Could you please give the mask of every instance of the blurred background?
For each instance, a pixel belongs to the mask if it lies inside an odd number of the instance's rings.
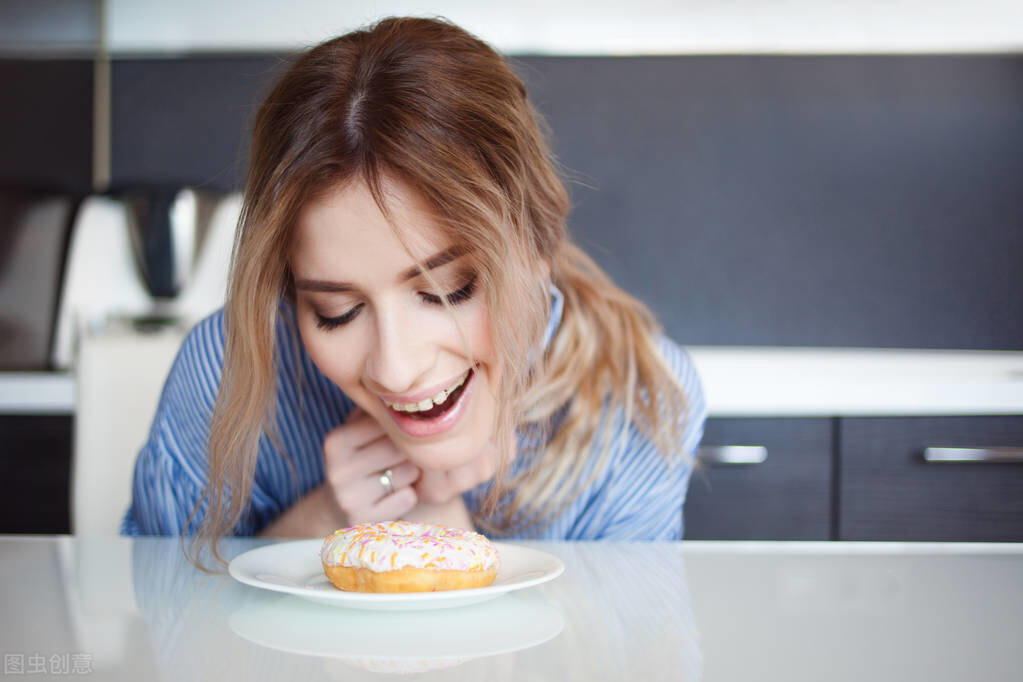
[[[672,338],[689,348],[705,380],[712,415],[685,511],[688,538],[731,539],[1023,541],[1023,5],[1017,1],[687,1],[479,3],[465,0],[350,2],[299,0],[271,5],[233,0],[0,0],[0,529],[2,533],[113,533],[128,499],[131,461],[144,439],[173,353],[191,324],[221,305],[253,114],[263,94],[294,54],[315,43],[393,13],[448,17],[508,53],[548,126],[573,196],[570,231],[619,283],[651,305]]]

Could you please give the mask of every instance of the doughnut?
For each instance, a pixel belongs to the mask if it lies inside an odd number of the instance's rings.
[[[494,545],[480,533],[433,524],[397,521],[393,522],[360,524],[337,530],[325,539],[320,554],[324,572],[334,586],[345,591],[368,592],[424,592],[475,588],[490,585],[496,577],[500,559]]]

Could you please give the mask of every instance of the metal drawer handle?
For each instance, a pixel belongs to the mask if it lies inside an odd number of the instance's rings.
[[[713,466],[722,465],[743,465],[760,464],[766,461],[768,452],[766,447],[762,446],[703,446],[698,448],[697,459],[704,464]]]
[[[929,447],[924,450],[924,458],[926,462],[941,463],[954,462],[959,463],[966,462],[989,463],[1023,463],[1023,448],[1015,447],[960,448]]]

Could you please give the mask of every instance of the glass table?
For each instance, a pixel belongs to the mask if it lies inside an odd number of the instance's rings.
[[[121,680],[381,680],[400,673],[424,680],[828,680],[913,681],[1012,680],[1023,676],[1023,544],[800,543],[520,543],[563,561],[565,572],[551,581],[464,606],[396,611],[346,608],[242,584],[225,574],[204,574],[186,560],[178,538],[0,536],[0,631],[6,677]],[[270,544],[263,539],[230,539],[223,547],[230,558]]]

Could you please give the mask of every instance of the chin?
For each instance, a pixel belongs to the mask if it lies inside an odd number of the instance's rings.
[[[422,469],[446,471],[462,466],[471,462],[480,455],[487,442],[467,442],[461,439],[448,440],[428,444],[410,443],[403,443],[402,448],[414,464]]]

